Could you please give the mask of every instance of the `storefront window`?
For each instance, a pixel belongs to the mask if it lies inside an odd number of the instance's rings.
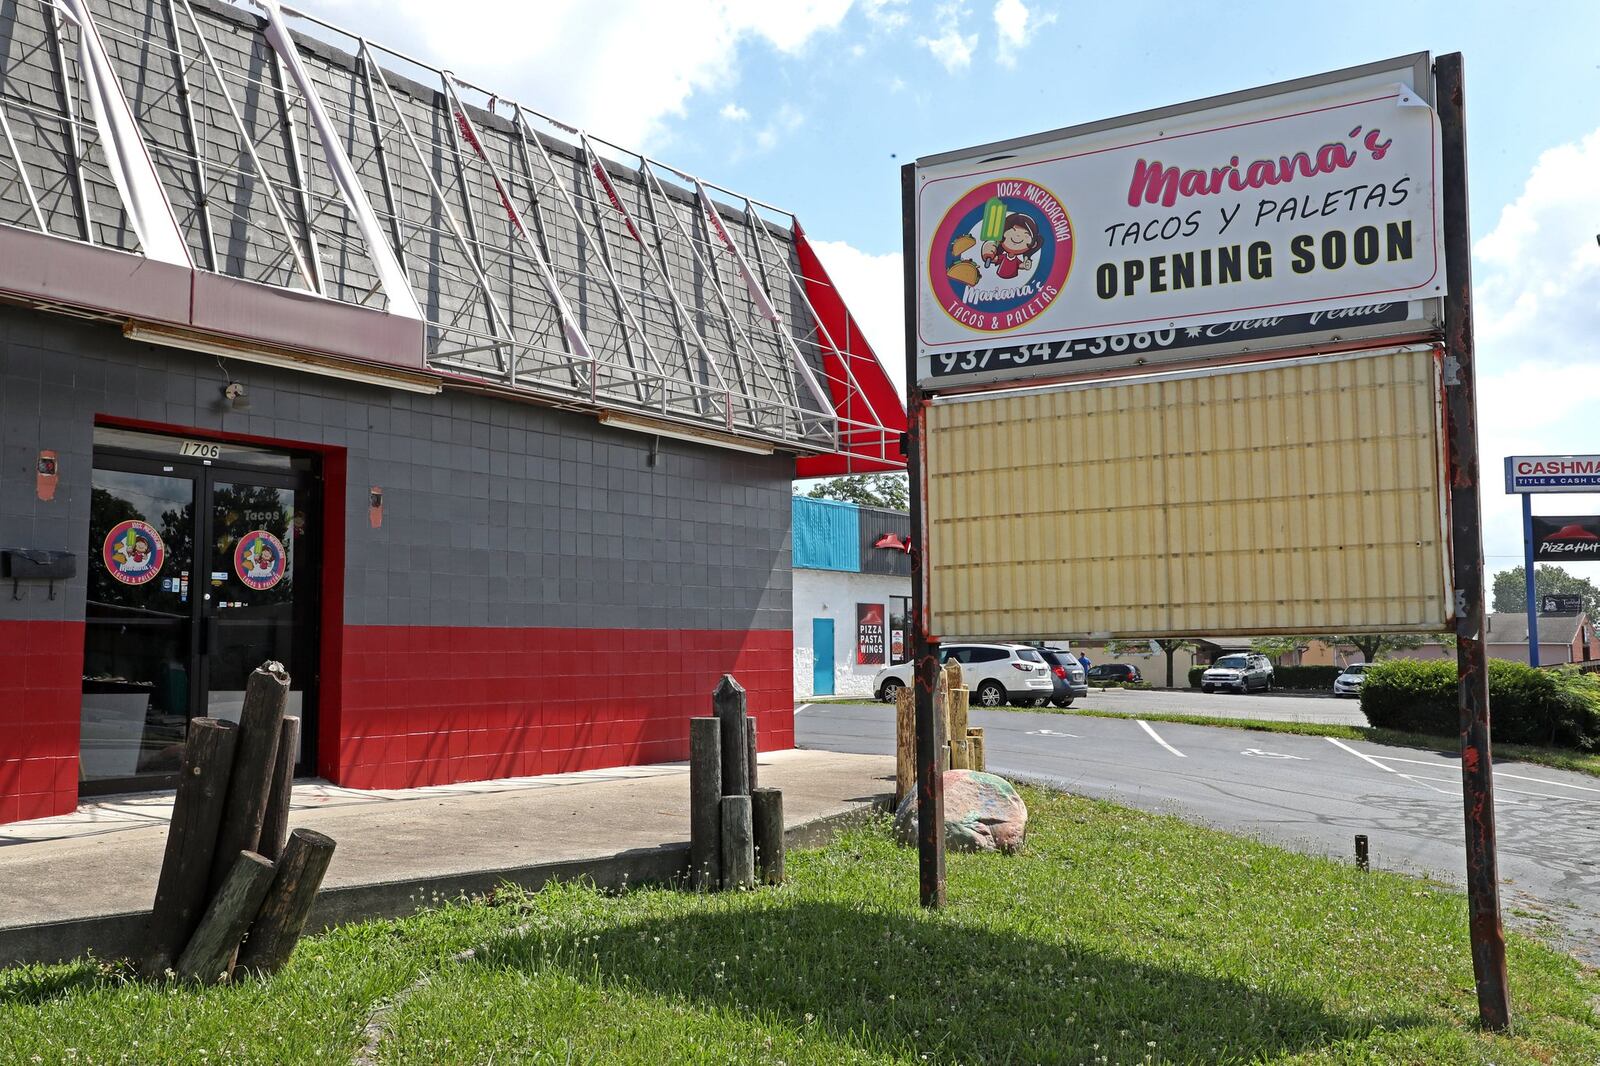
[[[910,661],[910,636],[909,631],[910,597],[890,597],[890,642],[889,651],[891,664],[896,665]]]

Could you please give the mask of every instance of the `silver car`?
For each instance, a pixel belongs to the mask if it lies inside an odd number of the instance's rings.
[[[1365,662],[1348,665],[1335,679],[1333,685],[1334,694],[1340,696],[1359,696],[1365,673],[1370,666]]]
[[[1255,653],[1234,653],[1220,657],[1202,674],[1201,685],[1202,692],[1227,691],[1245,693],[1255,690],[1270,692],[1273,681],[1273,668],[1270,661],[1263,655]]]

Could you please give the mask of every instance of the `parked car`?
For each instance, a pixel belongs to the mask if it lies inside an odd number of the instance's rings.
[[[1271,662],[1263,655],[1255,653],[1235,653],[1221,656],[1202,674],[1201,683],[1202,691],[1208,693],[1220,690],[1226,690],[1244,693],[1254,690],[1269,692],[1272,688],[1274,672]]]
[[[940,664],[954,659],[962,664],[964,685],[969,689],[972,706],[997,707],[1009,702],[1025,707],[1036,700],[1052,698],[1055,678],[1037,650],[1023,645],[999,644],[947,644],[940,647]],[[900,689],[910,686],[913,664],[909,662],[879,670],[873,683],[876,696],[885,702],[895,702]]]
[[[1087,696],[1088,686],[1086,673],[1075,656],[1069,651],[1050,648],[1041,648],[1037,651],[1050,668],[1055,681],[1050,703],[1065,709],[1077,698]]]
[[[1087,672],[1087,682],[1105,684],[1119,683],[1124,684],[1142,683],[1143,679],[1138,667],[1130,664],[1109,663],[1092,666]]]
[[[1360,690],[1364,680],[1364,675],[1370,664],[1363,662],[1348,665],[1335,679],[1333,683],[1333,691],[1336,696],[1359,696]]]

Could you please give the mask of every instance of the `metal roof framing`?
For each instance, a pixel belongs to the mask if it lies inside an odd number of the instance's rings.
[[[838,396],[860,390],[848,358],[813,306],[796,259],[797,224],[793,215],[608,143],[460,78],[271,0],[17,0],[0,20],[0,225],[147,257],[139,225],[152,209],[171,219],[194,270],[422,320],[420,364],[444,375],[537,394],[562,406],[630,411],[815,455],[847,448],[850,440],[899,432],[859,404],[842,416]],[[116,122],[125,114],[133,143],[121,143]]]

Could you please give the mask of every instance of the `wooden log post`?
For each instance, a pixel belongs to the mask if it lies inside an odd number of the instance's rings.
[[[950,743],[952,769],[972,769],[969,746],[970,742],[964,738],[953,739]]]
[[[259,843],[269,795],[290,681],[287,671],[279,662],[267,662],[252,672],[247,682],[239,726],[239,736],[210,875],[210,891],[214,895],[228,876],[238,854],[247,851],[254,853]]]
[[[299,827],[291,833],[284,848],[269,889],[240,952],[238,965],[249,971],[269,975],[278,971],[288,960],[301,935],[335,849],[335,841],[321,833]]]
[[[909,686],[903,686],[897,691],[896,706],[896,780],[895,803],[897,807],[911,791],[916,776],[915,717],[914,690]]]
[[[233,956],[258,913],[274,878],[274,864],[256,853],[246,851],[239,853],[191,939],[178,959],[175,969],[180,979],[208,984],[216,983],[231,977]]]
[[[941,669],[937,676],[934,698],[935,749],[938,754],[940,772],[950,769],[950,763],[948,707],[948,694],[947,673]]]
[[[714,712],[721,724],[722,791],[724,796],[748,796],[750,785],[746,693],[733,676],[724,674],[713,694]]]
[[[952,739],[963,739],[967,736],[969,728],[969,690],[957,682],[949,686],[948,699],[950,715],[950,735]]]
[[[301,722],[298,716],[285,716],[282,722],[267,805],[263,818],[258,853],[269,859],[276,861],[283,851],[288,837],[288,822],[292,793],[295,762],[299,748]]]
[[[690,803],[691,809],[689,873],[691,887],[705,891],[715,891],[721,884],[720,840],[721,836],[721,722],[715,717],[698,717],[690,721]]]
[[[986,772],[986,752],[983,728],[968,728],[969,768]]]
[[[236,723],[203,717],[191,720],[188,729],[163,861],[147,933],[147,944],[139,966],[146,977],[157,977],[170,968],[193,934],[205,910],[208,881],[237,740]]]
[[[749,792],[753,795],[758,785],[758,763],[757,724],[753,716],[748,716],[747,721],[747,750],[746,763],[747,767]]]
[[[755,864],[751,796],[724,795],[720,801],[721,821],[721,844],[722,888],[728,890],[753,887],[755,882]]]
[[[752,819],[756,874],[760,883],[771,885],[782,884],[785,874],[785,846],[782,791],[774,788],[759,788],[752,791]]]

